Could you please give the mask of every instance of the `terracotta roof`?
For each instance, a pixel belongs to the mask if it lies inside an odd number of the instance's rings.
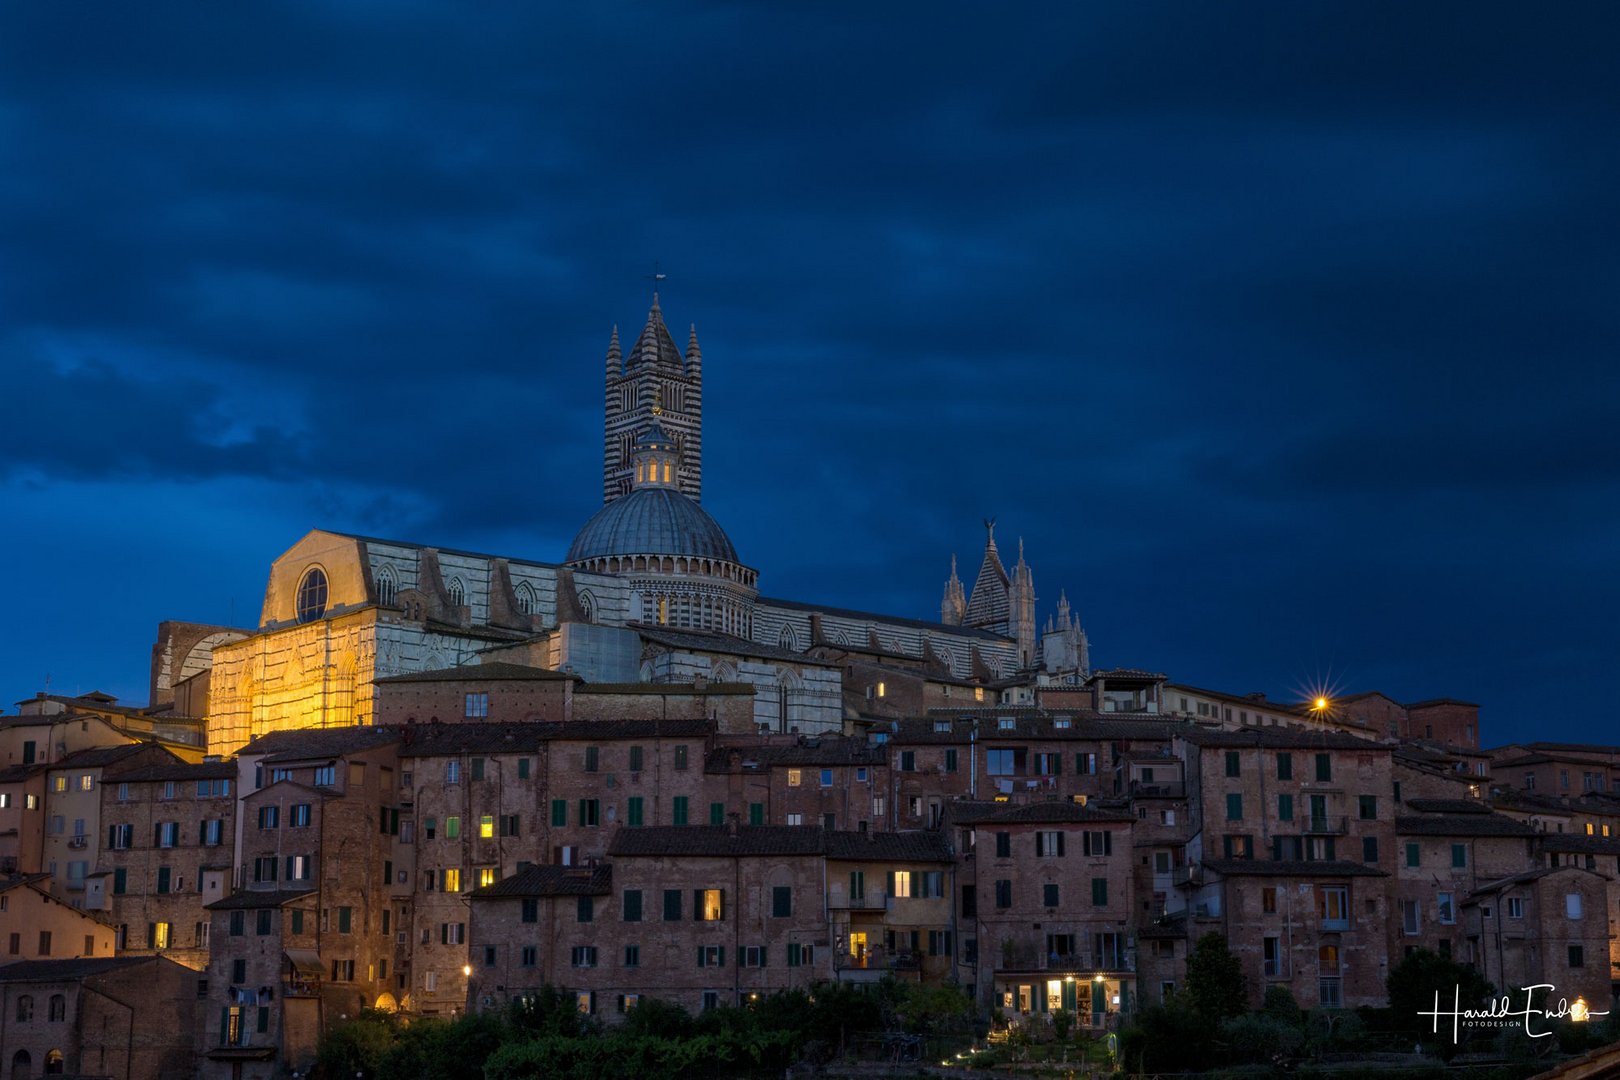
[[[1363,863],[1344,860],[1298,861],[1284,861],[1245,859],[1216,859],[1203,861],[1203,867],[1226,876],[1275,876],[1329,878],[1352,876],[1388,876],[1385,872]]]
[[[312,888],[302,889],[248,890],[240,891],[204,906],[209,910],[245,910],[278,907],[307,896],[313,895],[316,890]]]
[[[1536,831],[1526,824],[1504,815],[1493,813],[1481,814],[1471,812],[1462,814],[1430,814],[1415,816],[1400,816],[1396,818],[1396,833],[1403,835],[1448,836],[1514,836],[1529,837],[1537,835]]]
[[[150,766],[139,768],[118,774],[116,779],[120,782],[136,783],[154,781],[187,781],[234,778],[237,774],[237,766],[231,762],[181,763]]]
[[[1414,798],[1405,800],[1404,806],[1422,813],[1479,814],[1492,814],[1491,807],[1482,802],[1469,799],[1447,799]]]
[[[938,831],[885,832],[831,831],[826,833],[826,854],[828,858],[849,861],[922,862],[948,862],[954,859],[945,837]]]
[[[1404,705],[1408,710],[1419,709],[1446,705],[1461,706],[1473,708],[1480,708],[1479,704],[1458,699],[1444,698],[1428,699]]]
[[[683,855],[700,857],[819,856],[824,853],[826,843],[823,830],[818,827],[792,826],[739,826],[733,831],[729,826],[664,826],[643,828],[620,827],[607,851],[610,857]]]
[[[0,878],[0,892],[5,892],[14,888],[51,879],[53,875],[47,872],[9,875]]]
[[[25,765],[15,765],[0,769],[0,784],[7,784],[20,782],[45,772],[47,766],[41,763]]]
[[[103,767],[112,765],[142,751],[154,748],[156,744],[146,743],[133,743],[119,746],[90,748],[76,752],[46,766],[48,770],[55,770]]]
[[[1135,818],[1127,809],[1119,807],[1100,807],[1090,804],[1083,806],[1068,800],[1048,800],[1020,804],[985,801],[956,800],[946,804],[946,811],[952,824],[971,825],[1008,824],[1076,824],[1132,822]]]
[[[543,668],[504,662],[488,662],[479,664],[429,670],[382,677],[374,680],[375,684],[464,682],[527,681],[583,681],[579,675]]]
[[[794,745],[776,745],[752,746],[744,745],[718,746],[707,754],[705,772],[724,773],[731,771],[730,758],[733,753],[740,754],[742,767],[768,768],[789,766],[882,765],[887,762],[887,754],[883,747],[869,744],[865,739],[841,736],[827,736],[817,739],[805,739]]]
[[[704,718],[677,718],[583,721],[486,722],[412,725],[405,728],[400,753],[404,757],[513,753],[537,750],[541,744],[556,741],[575,741],[674,738],[705,739],[714,729],[714,723]]]
[[[1277,728],[1255,728],[1236,731],[1189,729],[1182,735],[1186,740],[1204,748],[1229,749],[1245,748],[1319,750],[1341,749],[1363,752],[1391,752],[1392,746],[1337,731],[1300,731]]]
[[[0,966],[0,982],[46,982],[73,981],[109,972],[162,961],[166,958],[154,955],[134,956],[93,957],[70,959],[21,961]]]
[[[259,736],[238,751],[239,756],[273,755],[276,760],[298,760],[340,756],[344,754],[364,751],[399,741],[402,730],[396,726],[347,726],[330,728],[277,731]]]
[[[1545,851],[1554,851],[1562,853],[1615,854],[1620,855],[1620,837],[1587,836],[1581,833],[1550,833],[1537,831],[1536,835],[1540,838],[1540,847]]]
[[[610,895],[611,891],[611,866],[569,867],[548,864],[530,867],[491,885],[474,890],[470,895],[474,899],[515,897],[578,896]]]
[[[1122,668],[1093,671],[1087,682],[1111,678],[1162,681],[1167,680],[1167,675],[1142,669]]]
[[[729,682],[710,682],[701,687],[693,683],[654,683],[644,682],[622,683],[587,683],[575,687],[575,694],[641,694],[661,696],[680,695],[754,695],[756,689],[752,684]]]
[[[964,744],[976,728],[978,742],[1002,740],[1160,740],[1168,742],[1172,736],[1186,729],[1183,723],[1167,719],[1148,719],[1145,714],[1127,714],[1128,718],[1085,710],[1021,711],[991,708],[981,708],[964,712],[931,710],[927,718],[911,718],[895,721],[889,744],[894,745]],[[1004,716],[1012,718],[1014,725],[1010,730],[1002,729],[1000,723]],[[937,731],[938,724],[950,723],[948,731]],[[1058,727],[1058,720],[1068,720],[1068,727]]]
[[[1590,871],[1582,867],[1567,864],[1559,867],[1542,867],[1525,871],[1482,884],[1467,895],[1467,899],[1494,894],[1514,885],[1527,883],[1554,874],[1569,872],[1590,874],[1602,878],[1608,877],[1595,871]]]

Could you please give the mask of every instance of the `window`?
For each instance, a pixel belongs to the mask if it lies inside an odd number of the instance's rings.
[[[1349,930],[1348,910],[1348,888],[1344,886],[1319,886],[1319,909],[1322,921],[1322,930]]]
[[[1112,832],[1105,830],[1092,830],[1083,833],[1083,854],[1088,857],[1105,857],[1112,855]],[[1062,853],[1060,841],[1060,854]]]
[[[1045,883],[1043,886],[1043,905],[1049,908],[1055,908],[1059,906],[1059,885],[1055,883]]]
[[[1012,905],[1012,883],[1010,879],[1001,879],[994,882],[995,905],[997,909],[1009,909]]]
[[[1584,953],[1583,946],[1579,945],[1568,945],[1568,966],[1571,968],[1580,968],[1584,966]]]
[[[864,876],[864,871],[851,871],[849,882],[849,900],[853,903],[863,903],[865,899]]]
[[[824,788],[830,788],[833,784],[833,770],[829,768],[820,770],[819,777],[819,785]]]
[[[1108,903],[1108,879],[1093,877],[1091,881],[1092,905],[1098,907],[1105,907]]]
[[[739,949],[739,966],[744,967],[762,968],[766,966],[766,948],[762,946],[744,946]]]
[[[1577,921],[1583,917],[1582,895],[1578,893],[1567,893],[1566,898],[1566,918]]]
[[[914,772],[916,767],[914,751],[907,750],[900,753],[899,758],[899,769],[903,772]]]
[[[642,891],[628,889],[623,892],[622,903],[622,921],[627,922],[639,922],[642,918]]]
[[[1453,868],[1465,868],[1467,865],[1467,848],[1466,844],[1460,843],[1453,843],[1451,846],[1451,864]]]
[[[813,946],[809,944],[789,943],[787,947],[787,967],[810,966],[813,962]]]
[[[988,775],[1014,775],[1015,769],[1015,751],[1008,749],[993,749],[986,751],[986,771]]]
[[[286,856],[286,881],[309,881],[311,874],[311,856],[305,855]]]
[[[278,876],[278,858],[273,855],[255,857],[254,863],[254,883],[276,882]],[[159,869],[159,892],[167,892],[167,867]]]
[[[1263,937],[1263,976],[1272,978],[1281,976],[1281,960],[1280,939],[1276,937]]]
[[[1044,775],[1049,776],[1061,774],[1061,755],[1057,753],[1044,753],[1035,753],[1034,772],[1038,775]]]
[[[1262,913],[1273,914],[1277,912],[1277,906],[1278,888],[1270,886],[1261,888]]]
[[[1377,816],[1377,799],[1375,795],[1364,795],[1358,797],[1359,818],[1363,820],[1375,820]]]
[[[1315,757],[1315,777],[1318,782],[1328,782],[1332,780],[1331,755],[1326,753],[1317,753]]]
[[[461,829],[461,820],[459,816],[448,816],[445,820],[445,835],[447,839],[455,839],[459,838]]]
[[[694,919],[700,921],[720,921],[724,919],[724,889],[707,889],[705,890],[694,890]]]
[[[1011,854],[1010,849],[1010,838],[1011,834],[1008,832],[998,832],[994,834],[995,836],[995,853],[997,858],[1009,858]]]
[[[33,1015],[33,998],[29,995],[20,995],[16,1000],[15,1018],[20,1022],[31,1020]]]
[[[748,805],[748,821],[750,825],[756,826],[765,824],[765,807],[763,803],[753,802]]]
[[[1225,768],[1224,775],[1227,777],[1236,777],[1240,776],[1240,754],[1236,751],[1226,751],[1224,757],[1224,762]]]
[[[171,944],[171,924],[167,922],[156,922],[149,925],[149,935],[150,947],[157,949],[168,949]],[[261,914],[268,914],[268,911]]]
[[[643,747],[639,746],[631,746],[628,751],[628,768],[631,773],[638,773],[643,770],[644,751]]]
[[[772,892],[772,918],[790,918],[793,912],[792,891],[791,886],[774,886]]]
[[[627,801],[627,825],[631,827],[641,827],[644,823],[644,799],[640,796],[632,796]]]
[[[697,955],[697,967],[724,967],[725,950],[723,946],[713,945],[699,945]]]
[[[673,768],[678,771],[685,771],[688,767],[688,747],[685,745],[678,745],[674,747],[673,756]]]
[[[1077,752],[1075,756],[1075,768],[1077,774],[1092,775],[1097,774],[1097,755],[1092,752]]]
[[[445,771],[445,784],[460,784],[461,774],[461,762],[453,759],[446,762]]]
[[[488,692],[466,692],[464,699],[465,718],[472,719],[480,719],[487,718],[489,714],[489,697]]]
[[[1450,925],[1456,923],[1455,914],[1454,895],[1449,892],[1439,892],[1437,899],[1437,922],[1444,925]]]
[[[588,896],[578,896],[576,906],[578,923],[591,923],[594,919],[594,897]]]
[[[675,796],[673,800],[672,815],[672,825],[683,826],[689,824],[689,796]]]
[[[480,838],[493,838],[495,834],[495,824],[493,815],[481,815],[479,823],[479,834]]]
[[[1410,842],[1405,845],[1405,865],[1409,868],[1415,868],[1420,866],[1420,847],[1418,843]]]
[[[461,872],[459,868],[448,868],[443,870],[442,881],[443,892],[459,892],[461,888]]]
[[[1378,860],[1378,842],[1377,837],[1371,836],[1362,838],[1363,854],[1363,861],[1366,863],[1376,863]]]
[[[679,921],[682,917],[682,892],[677,889],[665,889],[663,893],[663,921]]]
[[[441,944],[457,945],[465,944],[465,923],[441,923]]]
[[[1050,858],[1064,856],[1064,833],[1056,830],[1042,830],[1035,833],[1035,852],[1037,857]]]
[[[128,823],[109,826],[109,848],[116,850],[129,849],[132,843],[133,826]]]
[[[565,827],[567,823],[567,799],[552,799],[551,804],[551,827]]]
[[[52,938],[52,931],[39,931],[38,942],[38,954],[42,957],[47,957],[51,954]]]
[[[1243,820],[1242,797],[1241,793],[1228,793],[1226,797],[1226,820]]]
[[[594,968],[597,964],[597,946],[574,946],[571,953],[571,966],[575,968]]]
[[[1283,793],[1278,795],[1278,819],[1284,821],[1289,821],[1293,820],[1293,794]]]
[[[228,934],[231,936],[242,936],[245,932],[245,913],[241,911],[234,911],[230,913]]]
[[[1292,769],[1292,755],[1288,752],[1278,752],[1277,757],[1277,780],[1292,780],[1293,776]]]
[[[630,968],[639,967],[639,945],[626,945],[624,948],[623,959],[623,966]]]
[[[1523,919],[1523,899],[1520,897],[1509,897],[1506,901],[1506,914],[1509,919]]]
[[[517,778],[525,780],[530,778],[530,759],[526,757],[517,759]],[[640,748],[633,748],[632,755],[632,768],[638,767],[639,759],[635,754]]]
[[[797,787],[801,786],[802,780],[802,770],[797,768],[791,768],[787,770],[787,784],[791,787]]]
[[[279,824],[279,805],[264,805],[259,808],[258,815],[258,826],[261,830],[276,829]]]
[[[914,873],[910,871],[891,871],[889,875],[889,895],[893,898],[910,898],[914,895],[913,888]]]
[[[520,920],[524,923],[538,923],[538,899],[530,897],[521,899]]]
[[[324,571],[319,567],[311,567],[304,574],[297,589],[295,605],[297,622],[304,623],[320,618],[326,610],[328,599],[328,582]]]

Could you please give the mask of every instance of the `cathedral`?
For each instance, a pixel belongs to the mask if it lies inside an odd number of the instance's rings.
[[[886,714],[884,706],[899,687],[916,687],[921,705],[984,700],[1014,684],[1079,682],[1089,674],[1088,639],[1064,597],[1038,634],[1034,578],[1021,544],[1011,571],[1004,565],[990,520],[978,575],[969,593],[957,576],[954,556],[938,622],[761,595],[759,574],[702,504],[702,356],[694,325],[683,351],[671,336],[656,292],[645,324],[627,353],[615,327],[605,356],[602,507],[583,524],[561,561],[550,562],[319,530],[310,533],[273,562],[258,628],[245,635],[206,633],[164,646],[161,670],[195,673],[154,688],[155,695],[207,703],[209,752],[227,754],[268,731],[370,723],[375,679],[498,661],[568,673],[590,684],[742,684],[752,687],[757,731],[807,734],[843,731]]]

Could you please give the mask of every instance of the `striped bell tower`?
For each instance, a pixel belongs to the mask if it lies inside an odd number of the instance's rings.
[[[605,504],[630,491],[634,480],[634,459],[637,436],[656,424],[673,444],[678,465],[679,491],[701,502],[702,410],[702,359],[694,324],[684,356],[675,344],[663,318],[658,294],[655,290],[645,326],[628,354],[622,354],[617,327],[613,330],[606,358],[605,390],[603,498]]]

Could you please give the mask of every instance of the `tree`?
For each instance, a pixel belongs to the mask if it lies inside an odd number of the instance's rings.
[[[1434,1037],[1432,1019],[1418,1016],[1419,1011],[1433,1011],[1437,992],[1443,1009],[1450,1010],[1455,997],[1462,1009],[1484,1007],[1492,994],[1492,987],[1477,971],[1425,949],[1417,949],[1393,968],[1386,980],[1393,1023],[1398,1029]],[[1446,1043],[1450,1043],[1449,1024],[1441,1024]]]
[[[1181,995],[1183,1003],[1208,1022],[1215,1023],[1244,1014],[1247,1010],[1247,982],[1238,960],[1231,952],[1226,937],[1212,931],[1200,938],[1188,958],[1186,983]]]

